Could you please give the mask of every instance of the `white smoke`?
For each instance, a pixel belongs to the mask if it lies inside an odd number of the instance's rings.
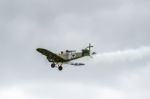
[[[106,64],[110,63],[123,62],[133,62],[142,60],[147,59],[149,59],[150,57],[150,47],[139,47],[141,48],[133,49],[129,49],[120,51],[104,53],[100,53],[94,56],[94,62],[103,63],[108,63]]]

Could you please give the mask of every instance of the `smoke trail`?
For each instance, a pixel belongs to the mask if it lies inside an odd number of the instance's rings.
[[[146,59],[150,59],[150,47],[141,47],[137,49],[131,49],[119,51],[113,52],[100,53],[96,55],[95,54],[94,61],[94,62],[103,63],[109,63],[124,62],[133,62],[142,60]]]

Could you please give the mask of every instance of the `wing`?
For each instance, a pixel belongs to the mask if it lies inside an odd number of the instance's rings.
[[[70,65],[78,66],[82,66],[86,64],[82,63],[70,63]]]
[[[63,58],[54,53],[51,52],[51,51],[41,48],[37,48],[37,51],[46,56],[47,56],[48,60],[50,59],[51,60],[55,62],[63,62],[67,61]]]

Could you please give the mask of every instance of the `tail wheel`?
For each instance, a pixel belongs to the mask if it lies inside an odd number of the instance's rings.
[[[56,64],[54,63],[52,63],[51,66],[51,68],[54,68]]]
[[[60,71],[64,68],[61,66],[59,66],[58,69]]]

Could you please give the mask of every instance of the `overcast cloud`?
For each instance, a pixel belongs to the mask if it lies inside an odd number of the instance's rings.
[[[146,0],[0,0],[0,67],[0,99],[70,99],[122,99],[150,99],[149,91],[150,92],[150,51],[150,9],[150,1]],[[93,50],[98,53],[92,58],[87,57],[79,60],[87,65],[80,67],[75,67],[68,65],[63,65],[64,69],[61,73],[56,69],[51,69],[49,63],[44,56],[36,52],[36,48],[41,47],[46,48],[54,52],[58,52],[65,49],[79,50],[86,47],[91,42],[94,46]]]

